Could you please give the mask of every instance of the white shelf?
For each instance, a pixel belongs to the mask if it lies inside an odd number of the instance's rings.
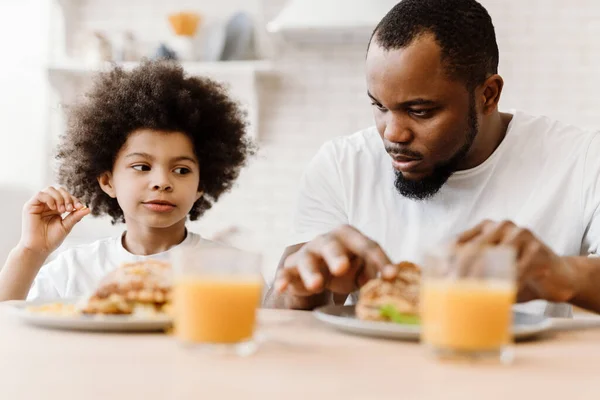
[[[248,74],[267,73],[272,71],[272,66],[269,60],[253,60],[251,61],[232,61],[210,62],[185,62],[181,63],[185,71],[193,75],[210,74],[208,75],[221,74],[233,75],[238,74]],[[109,62],[97,65],[87,65],[81,62],[66,60],[48,65],[47,70],[52,73],[85,75],[108,70],[114,65],[122,66],[125,70],[131,70],[140,64],[137,62],[113,63]]]

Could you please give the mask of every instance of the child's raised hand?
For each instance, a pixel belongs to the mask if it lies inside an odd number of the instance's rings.
[[[20,246],[46,256],[59,247],[75,225],[91,211],[77,199],[62,188],[48,187],[31,198],[25,205],[23,209],[22,234],[21,235]],[[64,213],[68,214],[63,218]]]

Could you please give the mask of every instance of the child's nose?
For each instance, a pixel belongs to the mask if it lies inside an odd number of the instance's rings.
[[[170,191],[172,190],[172,186],[170,184],[166,183],[164,184],[155,184],[153,187],[154,190],[166,191]]]
[[[152,178],[151,185],[153,190],[167,191],[171,191],[173,189],[172,184],[165,173],[160,173],[162,172],[157,171]]]

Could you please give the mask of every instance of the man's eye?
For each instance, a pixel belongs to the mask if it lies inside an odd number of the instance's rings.
[[[150,169],[151,168],[147,165],[139,164],[141,165],[133,165],[132,168],[138,171],[149,171]]]
[[[380,104],[375,102],[371,102],[372,105],[376,107],[379,111],[382,111],[383,112],[388,110]]]
[[[409,110],[409,113],[414,116],[422,118],[431,116],[432,110],[428,109],[423,109],[419,110]]]
[[[173,171],[177,174],[186,175],[184,174],[188,174],[192,171],[190,169],[182,167],[178,168],[177,168]]]

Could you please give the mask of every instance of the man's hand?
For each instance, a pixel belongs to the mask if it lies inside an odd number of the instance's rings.
[[[279,272],[275,281],[275,288],[278,293],[286,293],[293,296],[311,296],[327,291],[340,294],[348,294],[358,289],[381,271],[386,277],[393,278],[396,270],[387,256],[377,243],[367,237],[353,227],[345,225],[327,234],[318,237],[302,246],[298,251],[288,256]]]
[[[542,299],[555,302],[569,302],[578,291],[578,279],[575,267],[567,258],[562,258],[555,253],[528,230],[517,226],[510,221],[496,222],[487,220],[460,235],[458,239],[458,245],[468,243],[476,244],[507,245],[516,249],[517,257],[518,301],[522,302],[537,299]]]

